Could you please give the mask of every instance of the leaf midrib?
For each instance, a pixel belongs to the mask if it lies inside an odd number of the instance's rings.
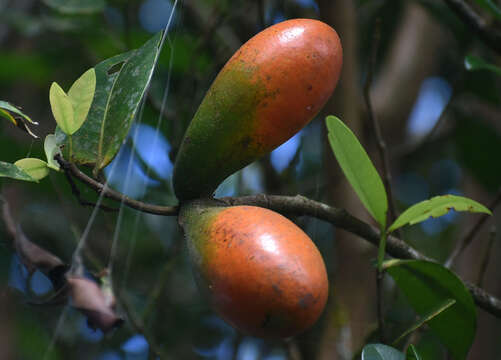
[[[96,164],[93,170],[95,176],[97,173],[100,169],[100,165],[102,162],[103,157],[102,151],[104,138],[105,124],[106,124],[109,107],[110,101],[116,84],[120,75],[128,62],[133,55],[137,50],[134,50],[128,58],[124,60],[123,64],[117,72],[111,88],[109,92],[104,110],[103,119],[101,125],[98,146],[98,154]]]

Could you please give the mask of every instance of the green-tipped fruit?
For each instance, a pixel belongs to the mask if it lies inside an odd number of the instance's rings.
[[[217,76],[198,109],[188,128],[178,153],[174,169],[173,182],[175,193],[180,201],[211,196],[219,184],[228,176],[269,152],[290,138],[308,123],[317,114],[328,99],[336,86],[342,65],[342,49],[338,35],[331,27],[320,21],[308,19],[296,19],[282,22],[268,28],[254,36],[237,51]]]

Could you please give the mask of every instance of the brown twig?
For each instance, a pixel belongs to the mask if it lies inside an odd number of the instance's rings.
[[[323,203],[312,200],[300,195],[294,196],[254,195],[253,196],[231,197],[219,199],[228,205],[251,205],[264,207],[281,213],[299,216],[310,216],[330,223],[339,228],[354,234],[377,246],[379,245],[380,237],[379,231],[374,227],[349,214],[346,210],[333,207]],[[73,176],[106,197],[121,202],[130,207],[148,213],[167,216],[176,216],[179,211],[179,206],[162,206],[149,204],[131,199],[122,194],[110,189],[83,173],[73,164],[69,164],[69,168]],[[471,293],[476,304],[481,308],[495,316],[501,318],[501,300],[475,285],[466,282],[465,284]],[[387,236],[386,252],[395,258],[435,261],[419,252],[395,236]]]
[[[380,236],[379,231],[374,227],[351,215],[343,209],[336,208],[301,196],[284,196],[262,195],[255,195],[233,198],[226,198],[220,199],[231,205],[251,205],[265,207],[281,213],[299,216],[311,216],[330,223],[335,226],[359,236],[376,246],[379,246]],[[501,300],[475,285],[468,282],[464,282],[470,292],[475,302],[480,308],[497,317],[501,318]],[[388,235],[386,250],[388,254],[396,258],[435,261],[419,252],[398,238]]]
[[[451,254],[444,264],[445,266],[450,268],[454,263],[457,259],[472,242],[482,227],[491,216],[487,214],[482,214],[477,222],[466,235],[464,238],[459,241]],[[496,195],[488,207],[492,212],[501,202],[501,186],[498,190]]]
[[[178,206],[163,206],[145,203],[137,200],[132,199],[123,194],[111,189],[103,184],[95,180],[79,170],[73,163],[69,163],[58,154],[55,158],[62,167],[71,174],[71,176],[76,178],[97,192],[107,198],[120,202],[129,207],[148,213],[167,216],[173,216],[178,214]]]
[[[488,266],[491,255],[492,250],[496,237],[497,233],[496,228],[497,227],[493,226],[489,234],[489,240],[480,269],[477,284],[479,287],[483,287],[484,280],[486,271]]]
[[[373,127],[376,138],[377,145],[383,168],[383,180],[384,186],[388,195],[388,200],[389,210],[386,215],[386,220],[387,224],[391,223],[396,217],[396,211],[391,188],[391,175],[386,143],[383,138],[381,128],[375,113],[374,113],[370,97],[370,92],[381,35],[381,18],[377,18],[375,28],[373,34],[371,54],[370,55],[366,80],[363,91],[365,104],[367,108],[367,115],[369,120]],[[377,313],[380,341],[381,343],[385,343],[384,318],[384,308],[382,294],[382,286],[384,274],[378,267],[376,277],[377,307]]]
[[[389,160],[386,143],[383,138],[381,128],[379,122],[375,113],[374,113],[370,97],[370,91],[377,54],[380,40],[381,21],[378,17],[375,28],[372,43],[373,43],[371,55],[369,61],[368,71],[363,93],[364,93],[364,99],[367,109],[367,115],[373,127],[375,133],[379,154],[382,162],[383,172],[383,181],[388,197],[389,213],[387,217],[388,223],[392,221],[396,218],[396,211],[391,188],[391,176]]]
[[[501,31],[489,25],[484,18],[477,14],[473,8],[463,0],[444,0],[451,10],[453,10],[462,21],[471,28],[486,45],[499,54],[501,54]]]
[[[376,284],[377,306],[377,317],[378,321],[379,341],[384,344],[386,343],[385,328],[383,301],[383,289],[384,271],[379,271],[379,268],[376,272]]]
[[[87,201],[82,198],[79,190],[72,178],[69,163],[65,162],[60,155],[55,155],[55,159],[63,170],[69,184],[71,188],[72,193],[77,199],[80,205],[85,206],[94,207],[98,204],[91,202]],[[118,211],[118,209],[109,207],[105,205],[100,204],[99,207],[104,211],[113,212]]]

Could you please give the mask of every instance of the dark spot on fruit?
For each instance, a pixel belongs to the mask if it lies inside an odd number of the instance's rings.
[[[266,78],[267,81],[270,81],[271,80],[271,76],[269,75],[267,75]]]
[[[298,303],[301,308],[306,309],[311,305],[315,303],[315,300],[313,296],[309,293],[308,293],[299,300]]]
[[[282,295],[282,291],[278,285],[274,284],[272,284],[273,291],[274,290],[277,294],[278,295]]]
[[[314,88],[313,87],[310,83],[307,88],[308,91],[310,91]]]

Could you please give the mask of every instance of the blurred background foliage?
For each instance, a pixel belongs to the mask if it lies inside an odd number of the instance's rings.
[[[104,173],[112,187],[132,197],[156,204],[176,205],[171,186],[172,164],[184,132],[212,80],[233,52],[250,37],[267,26],[294,17],[320,18],[334,26],[340,35],[345,53],[341,82],[323,112],[303,130],[271,154],[228,178],[217,190],[217,197],[262,193],[302,195],[344,208],[367,221],[368,217],[345,183],[326,143],[323,117],[327,114],[339,115],[357,134],[380,169],[373,128],[367,120],[362,94],[378,21],[381,38],[371,90],[372,101],[389,148],[394,195],[399,212],[414,203],[439,194],[463,194],[488,205],[501,183],[501,137],[500,77],[487,70],[467,71],[464,64],[465,55],[475,55],[498,66],[501,58],[480,41],[442,1],[433,0],[177,0],[70,0],[0,0],[0,99],[15,104],[41,124],[35,130],[41,138],[54,131],[55,124],[50,111],[48,92],[52,80],[67,88],[86,69],[111,56],[138,47],[164,27],[173,11],[173,19],[151,86],[124,147]],[[92,359],[106,360],[155,358],[149,350],[153,345],[166,359],[352,359],[376,328],[375,313],[374,248],[315,219],[294,219],[311,236],[323,254],[330,276],[332,293],[326,311],[315,327],[292,342],[270,342],[243,336],[215,316],[197,293],[176,219],[145,214],[125,208],[120,214],[100,212],[91,224],[88,245],[84,253],[88,277],[96,279],[107,266],[113,267],[121,298],[127,309],[119,308],[119,314],[137,317],[140,327],[128,323],[106,335],[88,326],[85,316],[64,304],[44,304],[54,290],[48,279],[38,271],[30,277],[11,248],[5,228],[0,223],[0,358],[6,359]],[[78,240],[90,221],[93,208],[80,207],[63,175],[54,173],[37,185],[0,178],[0,189],[29,238],[69,263]],[[444,261],[458,239],[468,231],[476,217],[453,213],[403,231],[403,238],[425,254]],[[0,123],[0,160],[10,162],[30,156],[43,158],[43,145],[4,121]],[[486,252],[494,259],[501,253],[498,243],[487,251],[489,227],[500,222],[496,214],[454,267],[467,280],[475,281]],[[470,358],[500,358],[501,322],[479,310],[479,327]],[[394,338],[416,318],[405,299],[389,280],[385,287],[387,328]],[[445,351],[433,334],[419,332],[412,338],[425,359],[446,359]],[[501,285],[493,259],[484,281],[485,289],[501,297]],[[83,198],[93,201],[97,198],[93,191],[80,185]],[[478,8],[487,21],[496,25],[493,14]],[[117,255],[109,256],[113,239],[117,239]]]

